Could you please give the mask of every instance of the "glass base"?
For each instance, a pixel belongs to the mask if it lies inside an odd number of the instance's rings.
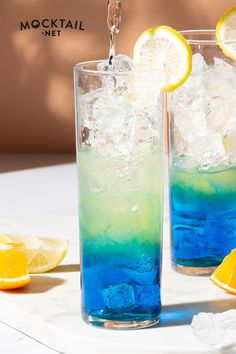
[[[218,266],[202,267],[193,267],[185,266],[173,263],[172,264],[172,268],[177,272],[184,275],[197,276],[208,276],[212,274],[214,274],[213,273],[217,267]]]
[[[150,327],[157,325],[160,319],[159,315],[156,319],[139,321],[118,321],[103,319],[84,314],[82,314],[82,317],[85,322],[91,325],[101,327],[108,329],[116,329],[120,330],[135,329],[140,329]]]

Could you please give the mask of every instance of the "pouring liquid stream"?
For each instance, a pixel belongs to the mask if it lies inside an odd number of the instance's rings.
[[[109,33],[110,40],[109,57],[108,56],[109,60],[108,59],[109,65],[109,69],[113,71],[114,67],[113,60],[115,56],[115,45],[116,37],[119,32],[120,25],[121,21],[121,0],[108,0],[108,11],[107,22]]]

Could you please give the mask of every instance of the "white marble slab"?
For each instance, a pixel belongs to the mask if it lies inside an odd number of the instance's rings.
[[[56,354],[58,351],[53,350],[46,346],[36,341],[22,333],[0,322],[0,336],[1,340],[0,347],[0,353],[3,354]]]
[[[7,354],[49,354],[55,350],[67,354],[176,354],[219,353],[221,352],[210,348],[195,340],[190,325],[193,314],[203,311],[219,312],[232,308],[236,308],[236,297],[227,294],[213,285],[207,278],[201,277],[196,278],[179,275],[170,269],[168,249],[168,241],[167,198],[165,202],[165,228],[164,235],[165,243],[162,291],[163,307],[162,320],[158,328],[136,331],[110,331],[90,327],[82,322],[80,315],[80,293],[79,284],[77,223],[76,218],[76,189],[75,164],[58,166],[4,173],[0,177],[0,231],[34,235],[57,237],[70,239],[70,245],[69,252],[62,265],[52,272],[32,277],[32,283],[24,289],[8,292],[0,292],[0,321],[9,325],[51,348],[50,350],[23,336],[26,350],[21,352],[19,332],[12,333],[5,327],[0,326],[0,339],[8,330],[8,337],[13,336],[7,346],[0,340],[0,353]],[[223,352],[225,354],[236,353],[236,350]]]
[[[32,277],[32,283],[24,289],[7,292],[0,292],[0,321],[10,325],[28,335],[56,350],[68,354],[114,354],[122,353],[137,354],[161,354],[167,353],[171,354],[220,353],[215,350],[207,347],[196,340],[189,325],[194,314],[203,311],[219,312],[236,307],[236,297],[227,294],[217,288],[205,277],[188,277],[177,274],[170,269],[169,262],[167,235],[165,233],[165,244],[162,291],[163,305],[162,320],[158,328],[139,331],[112,331],[93,328],[83,323],[80,316],[80,305],[79,272],[78,265],[73,264],[78,256],[78,247],[75,240],[76,224],[76,217],[53,217],[49,218],[39,218],[12,220],[12,225],[16,225],[23,233],[24,227],[27,233],[34,230],[34,234],[41,234],[40,230],[49,229],[52,236],[60,230],[60,237],[67,237],[71,235],[71,250],[63,265],[58,267],[55,271],[45,274]],[[0,220],[0,224],[5,230],[10,229],[9,220]],[[236,350],[227,353],[236,353]]]

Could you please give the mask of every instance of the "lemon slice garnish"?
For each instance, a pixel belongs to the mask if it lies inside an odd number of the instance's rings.
[[[229,10],[225,12],[219,20],[217,24],[216,31],[216,36],[218,44],[226,56],[227,56],[233,59],[236,59],[236,7],[234,7]]]
[[[141,34],[136,43],[134,49],[134,60],[137,65],[142,68],[142,72],[147,72],[159,73],[160,78],[163,82],[162,86],[167,91],[171,91],[183,84],[190,74],[192,67],[192,52],[190,46],[182,35],[171,27],[165,26],[158,26],[150,29]],[[156,75],[152,77],[156,77]]]

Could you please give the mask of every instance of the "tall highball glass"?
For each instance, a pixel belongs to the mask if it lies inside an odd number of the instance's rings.
[[[132,70],[127,72],[113,71],[102,71],[103,62],[86,62],[75,66],[74,71],[77,135],[77,152],[79,187],[79,215],[81,259],[82,315],[84,320],[95,325],[110,328],[141,328],[156,324],[159,320],[161,308],[160,287],[162,232],[163,176],[163,120],[161,96],[151,100],[142,93],[136,81],[141,83],[138,77],[133,75]]]
[[[172,262],[174,269],[182,273],[195,275],[208,274],[212,273],[215,268],[232,249],[236,247],[236,61],[226,56],[216,41],[215,31],[211,30],[203,31],[183,31],[182,33],[190,45],[193,53],[192,72],[190,76],[182,86],[172,93],[168,94],[168,109],[170,125],[169,143],[170,147],[170,186],[172,245]]]

